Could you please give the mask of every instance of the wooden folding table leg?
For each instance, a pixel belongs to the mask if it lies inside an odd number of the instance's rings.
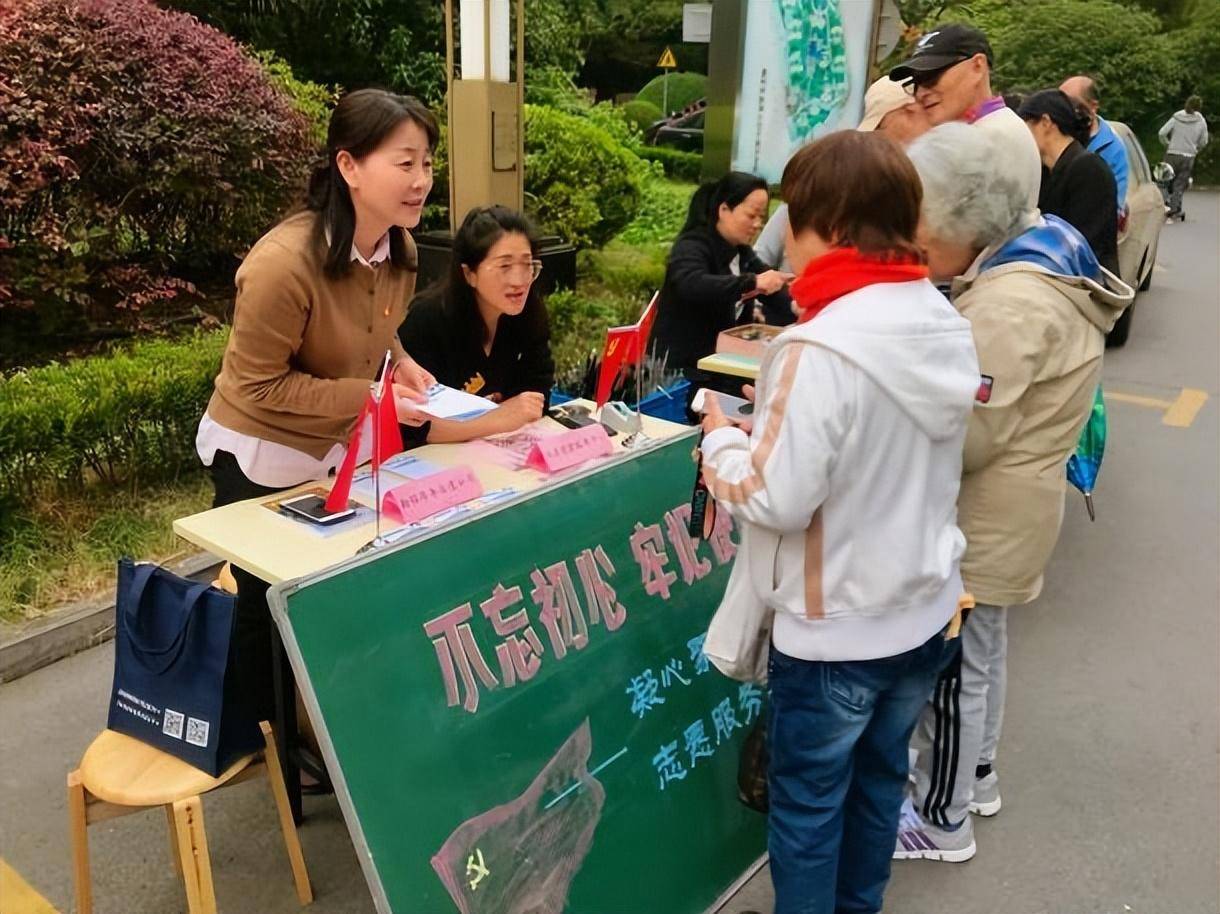
[[[265,742],[265,764],[270,785],[277,809],[299,901],[303,906],[313,902],[313,894],[293,817],[292,809],[279,760],[274,733],[269,723],[264,721],[261,726]]]
[[[76,914],[92,914],[92,892],[88,850],[87,819],[85,793],[79,771],[72,771],[67,778],[67,801],[70,823],[76,906]]]
[[[208,848],[204,826],[201,802],[197,796],[174,802],[173,809],[177,840],[188,901],[188,914],[216,914],[216,906]]]

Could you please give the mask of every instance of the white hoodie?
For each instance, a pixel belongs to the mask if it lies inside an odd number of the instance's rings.
[[[958,566],[966,543],[955,521],[965,430],[981,380],[970,325],[927,280],[872,285],[839,298],[810,321],[787,328],[769,348],[760,368],[755,425],[750,439],[738,428],[718,429],[703,441],[705,477],[720,506],[744,524],[743,539],[732,577],[749,576],[747,592],[775,611],[773,642],[782,653],[808,660],[856,660],[893,656],[922,644],[952,618],[962,591]],[[741,593],[743,581],[733,580],[727,593]]]

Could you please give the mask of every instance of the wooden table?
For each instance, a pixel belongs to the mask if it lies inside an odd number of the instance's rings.
[[[205,511],[174,521],[173,528],[177,535],[273,585],[305,577],[352,560],[374,537],[377,528],[373,521],[324,537],[308,527],[265,507],[265,503],[282,500],[292,492],[282,492]],[[511,487],[519,491],[506,505],[630,459],[633,452],[624,446],[626,436],[621,433],[612,439],[614,455],[554,477],[531,469],[512,470],[485,458],[464,444],[425,445],[409,453],[438,467],[471,466],[486,492]],[[295,682],[278,632],[273,627],[272,642],[276,711],[275,731],[294,818],[299,823],[302,817],[300,772],[304,770],[321,782],[327,778],[323,764],[299,742]],[[667,440],[690,431],[684,426],[643,416],[644,434],[655,441]],[[561,432],[567,429],[546,417],[537,424],[540,430]],[[383,518],[382,529],[385,534],[401,526]],[[352,500],[372,507],[372,500],[353,493]],[[383,547],[386,551],[409,546],[411,541]],[[313,482],[298,488],[304,490],[326,483]],[[587,401],[573,401],[592,408]]]

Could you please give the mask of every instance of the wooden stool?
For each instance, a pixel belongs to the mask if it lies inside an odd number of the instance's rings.
[[[216,914],[216,905],[200,795],[223,786],[239,783],[266,773],[275,800],[300,904],[311,904],[313,896],[289,804],[272,730],[267,722],[260,723],[266,747],[238,761],[215,778],[162,751],[111,730],[103,730],[86,751],[79,768],[67,776],[67,792],[73,854],[77,914],[92,914],[92,889],[88,856],[87,825],[159,806],[164,807],[169,825],[171,860],[185,882],[189,914]]]

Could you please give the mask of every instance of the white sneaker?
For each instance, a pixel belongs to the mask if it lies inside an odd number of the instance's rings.
[[[998,777],[995,771],[992,771],[983,778],[975,780],[973,796],[969,806],[969,812],[985,817],[995,816],[1000,810],[1002,806],[1000,794],[998,788]]]

